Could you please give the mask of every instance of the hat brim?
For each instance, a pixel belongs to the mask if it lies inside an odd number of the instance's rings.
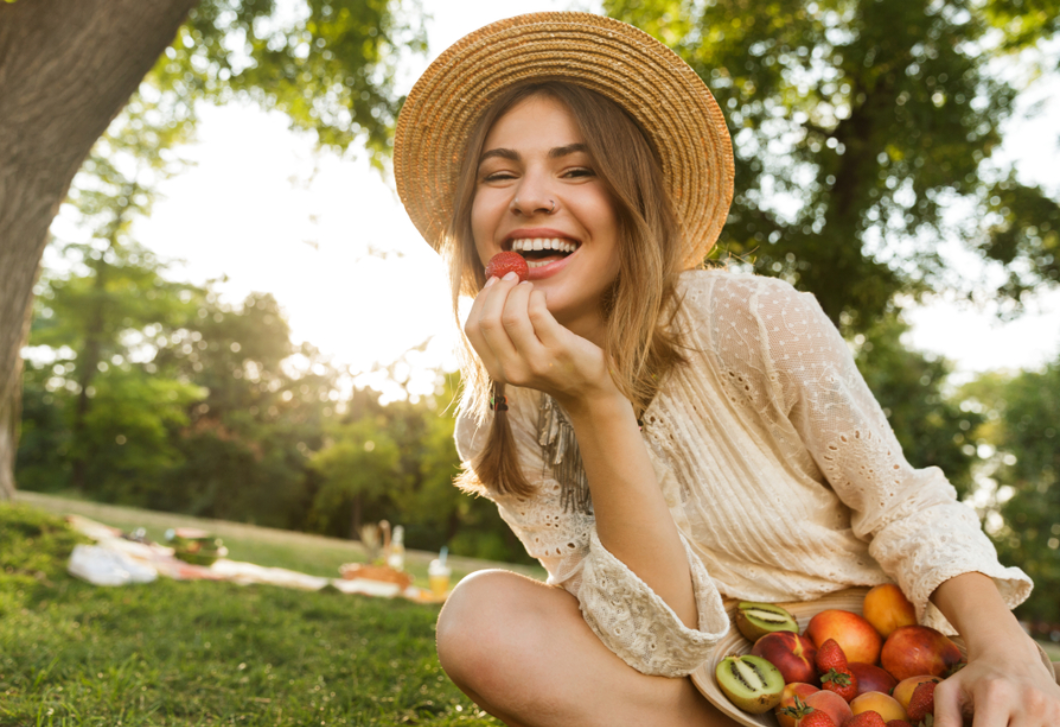
[[[442,243],[451,219],[464,145],[478,120],[500,94],[514,86],[549,80],[565,81],[591,89],[619,104],[638,123],[660,156],[662,170],[685,243],[685,267],[697,267],[717,240],[732,201],[734,168],[731,141],[721,110],[705,84],[677,54],[641,30],[620,21],[586,13],[552,12],[522,15],[485,26],[458,41],[431,64],[412,89],[402,109],[396,130],[393,161],[397,190],[415,226],[436,251]]]

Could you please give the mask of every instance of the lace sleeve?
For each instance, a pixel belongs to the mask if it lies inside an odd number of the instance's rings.
[[[698,629],[689,629],[652,589],[599,542],[592,514],[565,511],[560,504],[560,486],[544,467],[536,440],[537,392],[512,392],[509,386],[510,413],[521,464],[530,481],[537,485],[537,492],[528,501],[494,494],[488,495],[531,556],[538,559],[549,573],[548,583],[562,587],[577,599],[584,618],[597,637],[612,651],[633,668],[645,674],[673,677],[687,675],[705,660],[715,643],[727,632],[729,624],[719,592],[702,563],[682,537],[691,570],[698,609]],[[457,443],[462,459],[469,460],[483,445],[486,433],[472,421],[461,419],[457,426]]]
[[[937,467],[915,469],[907,462],[883,412],[858,371],[848,347],[812,295],[799,293],[783,282],[762,277],[749,303],[764,347],[763,356],[774,391],[773,400],[780,403],[823,475],[842,500],[851,508],[851,526],[858,537],[870,542],[870,553],[913,602],[921,622],[951,633],[953,629],[928,598],[943,581],[962,573],[979,571],[993,578],[1010,609],[1027,598],[1032,583],[1020,569],[1000,566],[994,547],[983,532],[975,511],[957,500],[956,491]]]

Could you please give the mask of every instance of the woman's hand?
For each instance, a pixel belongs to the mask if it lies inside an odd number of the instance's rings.
[[[973,727],[1057,727],[1060,723],[1060,688],[1042,662],[1039,650],[1005,605],[993,581],[982,574],[973,572],[960,575],[941,584],[932,596],[933,601],[961,634],[968,648],[968,665],[940,684],[935,691],[935,727],[962,727],[962,715],[974,715]]]
[[[586,401],[603,396],[614,396],[618,391],[608,372],[606,356],[600,347],[559,324],[548,310],[545,295],[529,282],[518,283],[514,272],[501,279],[491,278],[476,298],[465,325],[466,334],[494,381],[541,390],[551,395],[570,411]]]
[[[979,653],[961,670],[940,684],[935,690],[935,727],[962,727],[962,715],[974,715],[974,727],[1055,727],[1060,724],[1060,688],[1043,665],[1038,652],[1027,636],[1019,640],[996,645]]]

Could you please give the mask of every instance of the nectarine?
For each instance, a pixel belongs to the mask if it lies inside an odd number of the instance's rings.
[[[865,618],[849,611],[834,609],[826,609],[813,616],[806,629],[806,633],[818,648],[829,638],[834,639],[842,649],[849,662],[876,663],[880,653],[882,639],[875,629]]]

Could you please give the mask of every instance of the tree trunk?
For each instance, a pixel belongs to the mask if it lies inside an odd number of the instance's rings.
[[[14,494],[13,464],[17,441],[23,325],[32,299],[32,290],[51,224],[82,161],[174,37],[195,0],[18,0],[0,3],[0,241],[0,441],[0,500]]]

